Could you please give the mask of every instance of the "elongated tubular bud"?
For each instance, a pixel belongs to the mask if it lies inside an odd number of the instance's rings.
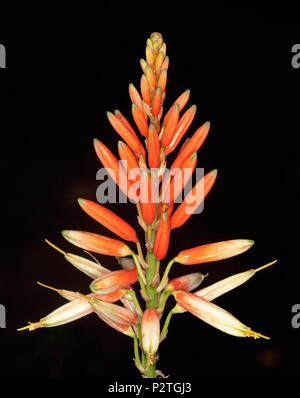
[[[144,118],[145,117],[143,109],[142,100],[139,93],[136,88],[135,88],[133,84],[130,83],[129,86],[129,93],[132,103],[136,105],[143,114]]]
[[[201,284],[205,277],[206,276],[201,273],[193,273],[185,275],[184,275],[180,277],[173,279],[169,281],[167,287],[166,285],[166,290],[180,290],[191,291],[195,289]]]
[[[166,255],[169,246],[170,228],[169,218],[167,213],[163,213],[160,219],[156,235],[153,249],[153,253],[155,257],[159,260],[162,260]]]
[[[145,119],[143,111],[142,111],[134,104],[132,104],[132,115],[137,126],[141,134],[145,137],[147,137],[148,133],[148,127],[146,119]]]
[[[140,196],[140,203],[142,215],[144,220],[146,224],[151,224],[155,217],[156,209],[155,192],[155,188],[153,183],[151,177],[145,170],[141,169],[141,173]]]
[[[251,269],[247,271],[233,275],[217,282],[213,284],[194,293],[196,295],[208,301],[211,301],[227,292],[232,290],[246,282],[256,274],[256,272],[275,263],[277,260],[270,262],[264,266],[257,269]]]
[[[142,317],[141,326],[142,342],[142,346],[143,350],[147,357],[150,363],[152,363],[152,360],[156,353],[158,349],[160,341],[160,323],[159,316],[157,312],[154,308],[149,308],[145,310],[145,311]]]
[[[152,123],[149,127],[148,140],[148,163],[150,168],[159,168],[160,164],[160,144],[158,134],[156,129]]]
[[[98,295],[94,293],[90,293],[85,297],[94,297],[100,300],[108,302],[113,303],[120,300],[125,293],[124,290],[118,290],[108,294]],[[64,298],[70,301],[74,300],[79,298],[84,299],[80,293],[63,289],[57,289],[44,284],[43,284],[39,282],[37,283],[42,286],[50,289],[55,291]]]
[[[166,209],[164,210],[168,215],[168,216],[170,220],[172,212],[174,204],[175,203],[169,203],[163,204],[165,203],[160,203],[158,207],[158,215],[157,213],[158,218],[160,218],[163,212],[164,207]]]
[[[121,141],[119,141],[118,144],[118,150],[120,158],[122,162],[122,164],[127,171],[127,175],[130,182],[135,183],[139,181],[140,179],[140,172],[138,162],[135,156],[131,150],[128,145]]]
[[[172,109],[170,116],[164,128],[163,134],[161,140],[162,146],[166,147],[170,142],[171,141],[176,130],[176,126],[178,125],[179,113],[179,108],[178,104],[175,104]]]
[[[166,155],[167,155],[173,151],[177,146],[180,141],[188,129],[192,122],[195,116],[196,111],[196,107],[197,106],[193,105],[186,111],[180,119],[177,125],[174,135],[173,135],[172,139],[166,147],[165,150]]]
[[[184,93],[179,96],[170,108],[166,114],[163,121],[163,124],[166,125],[166,124],[174,106],[176,103],[179,107],[179,111],[181,111],[187,103],[190,96],[190,90],[186,90]]]
[[[63,237],[71,243],[77,246],[86,250],[102,254],[107,255],[118,257],[123,257],[131,255],[131,251],[129,247],[124,243],[118,240],[117,240],[93,233],[81,231],[76,231],[66,230],[62,231]]]
[[[259,337],[268,338],[253,331],[248,327],[243,324],[236,318],[228,312],[212,303],[205,300],[199,297],[194,294],[181,290],[173,292],[175,298],[179,305],[183,307],[188,311],[200,319],[214,327],[228,334],[239,337],[250,337],[259,338]]]
[[[214,243],[208,244],[196,247],[182,251],[176,256],[176,262],[187,265],[205,263],[209,262],[216,261],[228,258],[238,255],[246,251],[251,248],[254,243],[254,240],[240,239],[236,239],[234,240],[225,241]]]
[[[174,174],[174,175],[170,183],[169,189],[170,193],[170,202],[175,202],[177,197],[178,197],[183,190],[186,185],[191,177],[195,169],[197,162],[197,152],[195,152],[185,160],[178,169],[179,172]],[[177,181],[179,180],[178,176],[181,177],[181,181]]]
[[[150,95],[148,82],[146,76],[143,74],[141,78],[140,85],[141,92],[144,103],[145,103],[148,105],[150,105],[151,101],[151,99]]]
[[[136,282],[138,278],[138,274],[136,268],[128,270],[120,270],[111,272],[102,276],[93,281],[90,285],[90,290],[95,293],[101,295],[110,293],[127,287],[132,284]]]
[[[115,110],[114,113],[115,115],[125,126],[133,135],[137,137],[137,136],[134,130],[128,121],[122,114],[119,110]]]
[[[147,65],[146,61],[144,59],[140,59],[140,64],[144,74],[145,74],[146,69]]]
[[[147,65],[147,67],[145,69],[145,75],[147,79],[149,87],[152,87],[154,90],[156,87],[156,81],[154,73],[151,67]]]
[[[151,109],[152,113],[153,116],[157,116],[159,113],[161,109],[162,99],[162,89],[159,87],[158,87],[155,92],[152,101],[152,105]]]
[[[133,151],[135,153],[139,155],[145,153],[142,145],[137,136],[134,132],[132,128],[130,129],[119,118],[110,112],[107,112],[107,116],[108,118],[110,123],[115,130],[121,137],[129,146]]]
[[[158,76],[161,70],[161,67],[165,58],[165,56],[164,52],[160,51],[155,61],[154,69],[156,74],[156,76]]]
[[[102,314],[95,312],[98,317],[108,325],[119,332],[120,332],[128,336],[133,337],[135,336],[135,334],[132,329],[131,325],[126,325],[121,323],[115,322],[113,322],[113,321]]]
[[[165,69],[163,69],[160,74],[157,84],[157,88],[158,86],[161,90],[163,94],[165,91],[167,80],[167,70]]]
[[[169,58],[170,57],[166,56],[162,64],[161,69],[162,70],[168,70],[169,64]]]
[[[94,138],[94,145],[96,153],[100,161],[116,184],[117,184],[124,194],[134,201],[136,201],[136,197],[131,192],[130,188],[132,184],[128,179],[125,170],[120,165],[118,161],[115,157],[105,145],[98,140]]]
[[[112,271],[109,270],[97,263],[89,260],[85,258],[74,254],[68,253],[65,254],[65,259],[78,269],[90,277],[94,279],[103,275]]]
[[[41,318],[39,322],[31,323],[27,326],[17,330],[22,330],[27,329],[30,331],[43,327],[53,327],[69,323],[85,316],[93,312],[93,308],[87,299],[79,298],[74,300],[73,300],[58,308],[46,316]]]
[[[209,131],[210,126],[210,122],[207,122],[201,126],[185,144],[170,168],[171,171],[173,168],[180,167],[184,160],[194,152],[198,151],[201,146],[206,138]]]
[[[176,209],[171,218],[171,229],[177,228],[184,224],[202,203],[206,196],[208,194],[214,183],[217,175],[217,170],[213,170],[205,175],[205,176],[196,183],[192,189],[185,198],[178,208]]]
[[[148,65],[152,67],[154,63],[154,55],[151,48],[148,45],[146,48],[146,61]]]
[[[115,304],[109,303],[93,298],[92,297],[89,301],[91,305],[98,315],[102,318],[102,316],[110,320],[115,323],[119,324],[128,325],[135,325],[138,320],[137,316],[131,311],[121,306]]]
[[[80,206],[88,215],[114,233],[123,239],[130,241],[137,242],[138,240],[135,230],[126,222],[114,213],[108,209],[101,205],[95,202],[89,200],[81,199],[77,199]]]

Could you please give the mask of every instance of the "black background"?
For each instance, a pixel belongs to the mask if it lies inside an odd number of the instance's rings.
[[[168,257],[172,258],[179,250],[210,242],[239,238],[255,239],[255,245],[247,252],[235,258],[198,266],[173,266],[172,276],[195,271],[210,272],[205,285],[235,273],[278,259],[278,263],[258,274],[246,284],[215,301],[255,330],[271,337],[271,341],[235,338],[224,334],[188,314],[173,316],[167,339],[161,344],[159,368],[173,380],[194,379],[194,387],[208,380],[226,379],[230,386],[241,379],[246,383],[262,379],[267,383],[277,379],[295,380],[299,372],[298,358],[300,330],[291,328],[291,306],[300,301],[298,290],[297,230],[293,226],[298,218],[299,178],[300,171],[298,154],[300,69],[293,69],[291,63],[291,46],[300,42],[299,27],[293,9],[285,13],[265,11],[258,8],[218,8],[209,10],[192,4],[145,4],[129,2],[121,4],[104,2],[101,7],[89,4],[66,6],[26,1],[26,6],[12,2],[2,9],[0,39],[7,49],[7,68],[0,71],[1,128],[2,242],[0,277],[0,302],[5,305],[7,313],[7,329],[0,329],[1,358],[0,377],[87,378],[114,379],[125,377],[129,380],[140,377],[132,362],[133,352],[130,339],[114,331],[91,315],[68,325],[28,333],[15,331],[29,321],[35,321],[65,302],[62,298],[36,284],[38,280],[56,287],[87,292],[89,280],[43,242],[46,238],[68,251],[81,253],[63,240],[60,230],[77,229],[107,233],[82,212],[77,203],[78,196],[94,200],[98,182],[95,177],[100,164],[94,152],[92,141],[96,136],[116,154],[118,137],[107,121],[106,111],[118,109],[132,122],[127,85],[131,82],[138,88],[141,74],[139,59],[144,57],[145,41],[153,31],[162,32],[170,60],[165,109],[186,89],[191,88],[190,105],[197,104],[197,114],[187,136],[208,119],[211,123],[211,130],[198,155],[198,166],[207,170],[218,168],[217,182],[206,200],[204,213],[194,216],[181,228],[173,232]],[[137,227],[134,205],[107,206]],[[117,269],[113,258],[99,256],[100,261],[112,269]]]

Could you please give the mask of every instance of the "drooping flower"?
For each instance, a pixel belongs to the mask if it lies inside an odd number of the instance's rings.
[[[269,338],[253,331],[242,323],[239,320],[229,313],[221,308],[210,302],[189,292],[180,290],[173,293],[177,302],[188,311],[205,322],[218,329],[228,334],[239,337],[249,337],[258,338],[262,337],[268,339]]]
[[[148,361],[147,362],[148,366],[153,363],[153,360],[158,349],[160,341],[160,323],[159,316],[157,312],[154,308],[147,308],[143,314],[141,324],[141,334],[142,346],[144,351],[147,356]]]
[[[138,278],[138,274],[136,268],[133,269],[113,271],[98,278],[93,281],[90,285],[90,290],[95,293],[100,294],[106,294],[126,287],[136,282]]]
[[[240,285],[249,279],[258,271],[272,264],[237,274],[192,293],[202,282],[207,275],[195,272],[169,280],[169,273],[174,263],[193,265],[226,259],[244,252],[252,246],[253,240],[239,239],[207,244],[184,250],[178,249],[178,255],[169,261],[161,279],[160,272],[160,263],[167,255],[172,230],[184,225],[191,216],[199,211],[216,180],[217,169],[205,174],[192,188],[176,209],[174,203],[178,202],[197,165],[197,152],[204,142],[210,129],[210,122],[203,123],[190,137],[184,137],[196,116],[196,105],[191,106],[181,114],[190,97],[190,90],[184,91],[164,114],[169,62],[164,41],[161,34],[155,32],[147,39],[145,58],[139,61],[143,72],[140,81],[140,92],[133,84],[129,83],[129,96],[132,104],[131,113],[135,126],[118,110],[106,113],[110,124],[123,141],[117,141],[120,160],[98,139],[94,140],[95,151],[102,165],[119,188],[137,207],[138,221],[145,234],[146,257],[137,236],[135,227],[98,203],[79,198],[79,204],[88,215],[122,239],[136,244],[138,254],[122,241],[94,233],[70,230],[62,231],[66,240],[87,252],[94,261],[89,260],[79,255],[66,252],[47,241],[53,247],[61,253],[75,267],[93,279],[90,288],[91,293],[84,295],[75,291],[54,288],[38,283],[56,292],[69,302],[41,319],[18,330],[56,326],[73,321],[93,312],[110,327],[133,339],[135,364],[144,377],[153,378],[163,374],[156,370],[159,345],[166,336],[172,314],[188,311],[212,326],[228,334],[243,337],[267,337],[253,331],[229,313],[210,301]],[[91,252],[115,257],[121,269],[111,271],[101,265]],[[170,294],[174,296],[177,302],[165,318],[162,330],[159,325]],[[140,296],[145,302],[145,310],[141,305],[133,287],[138,281],[140,289]],[[177,155],[168,171],[168,156],[180,145]]]

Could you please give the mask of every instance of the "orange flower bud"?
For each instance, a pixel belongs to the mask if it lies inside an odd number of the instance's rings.
[[[153,253],[155,257],[159,260],[161,260],[165,257],[168,250],[169,245],[170,231],[170,227],[169,218],[167,213],[163,213],[160,219],[156,235],[153,249]]]
[[[213,170],[205,175],[205,176],[196,183],[192,189],[180,205],[175,211],[172,216],[171,221],[171,229],[177,228],[184,224],[202,203],[204,199],[212,187],[215,181],[217,174],[217,170]],[[204,189],[201,189],[203,183]],[[195,198],[193,202],[191,201]]]
[[[160,144],[158,134],[156,129],[152,124],[149,126],[148,141],[148,163],[150,168],[159,168],[160,164]]]
[[[124,294],[124,292],[121,288],[120,290],[116,290],[110,293],[102,294],[92,294],[93,296],[94,297],[99,300],[111,303],[114,303],[120,300]],[[129,285],[128,287],[125,288],[129,288]]]
[[[141,92],[143,100],[147,105],[150,105],[151,101],[151,99],[150,95],[148,82],[146,76],[143,74],[141,78],[140,85]]]
[[[131,255],[131,251],[129,247],[124,243],[118,240],[117,240],[93,233],[80,231],[63,230],[62,233],[64,238],[74,245],[86,250],[102,254],[107,255],[118,257],[123,257]]]
[[[124,168],[127,169],[127,175],[133,169],[138,169],[139,167],[138,161],[134,154],[127,144],[126,144],[122,141],[118,141],[118,150],[120,158],[123,162]],[[126,168],[125,166],[126,163]]]
[[[239,239],[233,240],[225,241],[199,246],[189,249],[180,252],[176,257],[175,261],[187,265],[196,264],[209,262],[216,261],[232,257],[242,253],[249,249],[254,243],[254,240]]]
[[[155,91],[152,102],[152,106],[151,111],[153,116],[157,116],[159,113],[161,109],[162,99],[162,90],[159,86]]]
[[[170,202],[175,202],[180,193],[181,193],[188,182],[194,171],[197,163],[197,152],[194,152],[193,154],[186,159],[185,160],[178,169],[178,171],[174,173],[174,175],[170,183],[169,189],[170,193]]]
[[[156,73],[156,76],[158,76],[161,70],[162,65],[165,58],[165,56],[164,52],[160,51],[155,61],[154,69]]]
[[[161,69],[164,70],[168,70],[169,64],[169,58],[170,57],[166,56],[161,66]]]
[[[193,135],[189,140],[185,142],[185,144],[181,149],[177,157],[170,168],[171,171],[173,168],[180,167],[181,163],[189,156],[194,152],[198,151],[201,146],[206,138],[207,135],[209,131],[210,126],[210,122],[207,122],[201,126]]]
[[[165,69],[163,69],[160,74],[157,85],[160,89],[161,87],[162,92],[164,92],[166,87],[167,79],[167,70]]]
[[[123,239],[135,242],[139,241],[138,240],[135,230],[126,222],[114,213],[103,206],[90,200],[78,199],[78,202],[82,209],[91,217],[111,231],[118,235]]]
[[[138,278],[138,273],[136,267],[135,269],[113,271],[102,276],[94,280],[90,285],[90,290],[96,294],[101,295],[113,292],[117,290],[122,289],[136,282]]]
[[[161,141],[162,142],[162,146],[166,147],[171,141],[175,133],[177,125],[178,125],[179,113],[179,108],[178,104],[175,104],[172,109],[170,115],[170,116],[164,128],[164,129]]]
[[[181,276],[181,277],[176,278],[169,281],[167,287],[166,285],[166,290],[181,290],[190,291],[195,289],[201,284],[205,277],[202,273],[192,273],[190,274]]]
[[[130,83],[129,86],[129,93],[132,103],[136,105],[140,110],[142,113],[143,111],[142,100],[139,93],[135,87],[134,86],[134,85]]]
[[[168,119],[170,115],[175,104],[177,104],[179,107],[179,111],[181,111],[184,107],[188,101],[190,94],[190,90],[186,90],[184,93],[179,96],[171,107],[166,114],[164,118],[163,124],[166,125]]]
[[[166,155],[167,155],[173,151],[177,146],[180,141],[188,129],[192,122],[194,118],[196,111],[196,107],[197,106],[193,105],[186,111],[180,119],[178,123],[174,134],[171,141],[169,143],[165,149],[165,151]]]
[[[140,202],[143,219],[146,224],[151,224],[155,217],[156,210],[155,189],[154,185],[150,176],[144,169],[141,169],[141,173],[140,194]]]
[[[115,130],[134,152],[139,155],[144,153],[144,149],[136,134],[135,133],[132,128],[130,130],[128,127],[120,118],[110,112],[107,112],[107,116],[109,120],[110,123]]]
[[[129,198],[136,202],[136,198],[134,194],[130,194],[131,191],[129,190],[132,184],[132,182],[128,180],[127,176],[124,170],[120,165],[118,161],[108,148],[102,143],[98,140],[94,138],[94,145],[96,153],[98,157],[102,164],[115,182],[126,196],[131,197]]]
[[[135,104],[132,104],[132,115],[137,126],[141,134],[145,137],[147,137],[148,133],[148,127],[144,112],[139,109]]]
[[[148,83],[148,85],[154,89],[156,88],[156,81],[154,73],[152,69],[148,64],[145,69],[145,73]]]

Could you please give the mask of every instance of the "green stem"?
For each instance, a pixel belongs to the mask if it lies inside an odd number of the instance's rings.
[[[152,252],[147,252],[147,261],[148,267],[146,270],[146,279],[147,281],[146,286],[147,294],[150,299],[146,304],[147,308],[156,308],[157,304],[157,292],[156,287],[151,286],[151,283],[155,275],[156,262],[156,258]]]
[[[143,314],[143,312],[137,299],[135,292],[130,290],[126,290],[127,293],[130,294],[131,298],[140,314]]]
[[[168,328],[171,318],[174,313],[174,307],[168,314],[165,321],[163,328],[161,332],[160,338],[162,339],[166,332]]]
[[[134,353],[136,361],[138,365],[138,366],[143,367],[140,359],[139,350],[138,340],[136,336],[133,337],[134,341]]]
[[[141,268],[140,264],[136,255],[134,252],[131,252],[131,256],[132,256],[138,271],[140,285],[142,290],[146,293],[145,285],[146,283],[146,279],[143,270]]]
[[[159,309],[163,308],[167,300],[172,292],[173,291],[165,291],[165,289],[162,293],[161,300],[160,298],[160,303],[158,309]]]
[[[159,292],[161,287],[162,288],[167,279],[169,272],[173,264],[176,260],[176,258],[173,258],[168,264],[166,268],[162,278],[160,284],[157,289],[158,289]]]

